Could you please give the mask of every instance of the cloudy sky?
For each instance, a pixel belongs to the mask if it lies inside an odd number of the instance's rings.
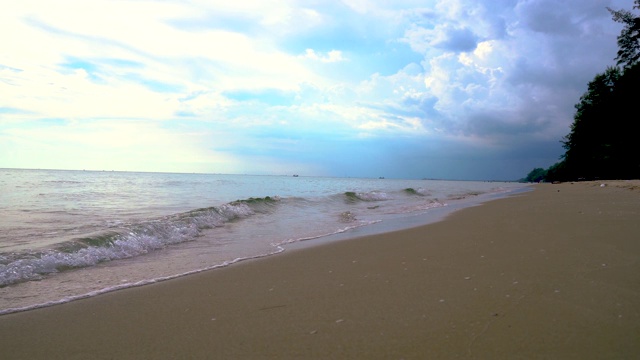
[[[560,142],[573,120],[574,106],[594,75],[615,64],[616,38],[622,26],[613,22],[605,7],[632,9],[633,0],[335,0],[154,0],[0,0],[0,167],[222,173],[285,174],[403,178],[490,179],[520,179],[535,167],[549,167],[564,151]]]

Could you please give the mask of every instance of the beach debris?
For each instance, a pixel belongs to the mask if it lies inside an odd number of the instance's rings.
[[[469,276],[465,277],[464,276],[464,280],[469,280],[472,278]]]
[[[313,335],[317,333],[319,331],[315,330],[313,330],[308,333],[312,335]]]
[[[344,322],[344,319],[339,319],[334,322],[338,323]]]
[[[600,184],[600,187],[604,187],[608,186],[604,183]]]
[[[439,301],[440,303],[444,303],[445,301],[445,299],[440,299]]]

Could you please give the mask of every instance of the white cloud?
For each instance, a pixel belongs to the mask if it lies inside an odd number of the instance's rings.
[[[84,1],[37,2],[25,0],[6,12],[0,30],[3,45],[13,50],[0,54],[0,65],[22,70],[18,73],[11,73],[5,83],[10,82],[12,86],[0,86],[0,94],[12,107],[28,109],[36,113],[64,117],[142,117],[167,119],[181,109],[178,99],[183,93],[214,88],[218,90],[240,88],[249,89],[264,88],[295,89],[304,81],[322,83],[321,79],[294,56],[286,54],[267,42],[234,31],[210,29],[198,31],[186,31],[170,26],[166,20],[177,17],[194,16],[197,9],[182,3],[132,2],[97,1],[89,3]],[[70,59],[78,59],[82,65],[96,66],[95,74],[89,74],[84,68],[66,69],[62,67]],[[322,61],[340,61],[344,59],[339,51],[333,51],[318,59]],[[167,87],[164,92],[159,93],[148,87],[157,84]],[[254,6],[265,7],[259,1]]]
[[[56,141],[72,143],[94,155],[107,148],[88,127],[99,119],[104,133],[127,144],[137,130],[147,132],[149,148],[161,147],[161,141],[189,150],[184,157],[225,164],[229,172],[233,161],[249,165],[251,155],[229,155],[243,143],[265,141],[251,136],[268,132],[272,142],[313,133],[329,141],[335,138],[367,138],[440,136],[494,148],[534,138],[558,139],[565,134],[572,119],[573,106],[591,78],[614,61],[618,28],[610,19],[604,7],[629,8],[622,0],[598,1],[571,0],[559,5],[548,0],[510,1],[432,0],[318,2],[263,0],[224,1],[220,0],[160,1],[62,0],[54,2],[22,0],[5,7],[0,15],[0,47],[0,71],[0,136],[26,153],[41,152]],[[72,138],[56,135],[47,143],[41,119],[62,119],[68,122],[61,126]],[[136,147],[138,165],[149,155],[174,159],[161,149],[145,152]],[[211,153],[206,137],[227,147],[229,154]],[[259,158],[277,168],[278,153]],[[166,131],[176,124],[199,131]],[[59,150],[60,157],[74,158],[73,151]],[[91,142],[79,140],[88,133]]]
[[[484,117],[486,113],[494,113],[506,127],[519,122],[524,126],[529,126],[532,118],[545,119],[546,124],[529,128],[533,137],[542,132],[548,137],[560,138],[567,130],[572,117],[573,105],[579,98],[579,84],[585,84],[598,71],[602,71],[615,55],[615,26],[610,20],[604,4],[574,2],[558,7],[542,0],[518,3],[514,8],[511,4],[495,2],[441,1],[431,16],[424,21],[411,24],[406,30],[404,39],[415,51],[424,55],[426,95],[436,97],[433,109],[444,116],[441,120],[448,124],[451,130],[476,132],[478,119]],[[486,136],[491,128],[501,131],[494,121],[481,132]],[[608,46],[598,46],[596,52],[592,51],[594,41]],[[475,122],[473,127],[466,126],[466,122]],[[594,33],[593,28],[599,28],[602,32]],[[461,52],[453,57],[449,52]]]
[[[213,140],[205,138],[206,133],[196,133],[189,136],[179,136],[183,131],[165,129],[152,122],[136,121],[113,121],[106,119],[97,121],[79,121],[64,125],[52,125],[35,128],[18,128],[5,131],[5,136],[12,139],[7,153],[3,152],[0,156],[0,162],[16,166],[36,167],[74,169],[82,168],[100,170],[157,171],[203,171],[218,169],[222,172],[234,172],[238,170],[238,164],[232,156],[212,151],[204,151],[200,143]]]
[[[41,67],[33,67],[10,75],[6,78],[13,86],[0,86],[0,96],[11,104],[13,108],[27,109],[35,116],[77,119],[78,118],[107,117],[150,118],[165,119],[172,115],[177,102],[174,98],[165,94],[149,91],[143,85],[111,78],[98,82],[93,81],[84,69],[77,69],[64,74]]]
[[[346,61],[347,59],[342,56],[342,52],[339,50],[332,50],[328,52],[324,55],[312,49],[306,49],[305,53],[303,57],[306,58],[323,62],[328,63]]]

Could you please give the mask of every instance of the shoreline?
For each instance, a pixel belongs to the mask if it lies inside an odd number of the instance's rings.
[[[471,197],[465,197],[437,207],[431,208],[424,212],[375,222],[362,226],[346,229],[335,233],[311,238],[273,244],[273,251],[246,257],[230,258],[222,262],[206,267],[160,277],[145,279],[139,281],[116,285],[41,303],[35,303],[23,306],[0,308],[0,316],[65,304],[71,302],[139,286],[144,286],[230,266],[235,266],[240,263],[246,262],[297,250],[370,235],[377,235],[422,226],[440,221],[455,212],[468,207],[478,206],[486,202],[527,192],[532,190],[531,185],[523,185],[518,188],[484,193]]]
[[[472,197],[460,199],[454,199],[446,203],[442,206],[433,207],[421,213],[400,216],[396,218],[377,222],[363,226],[356,227],[345,231],[337,232],[332,234],[306,240],[300,240],[288,243],[281,244],[285,251],[273,255],[283,254],[288,251],[295,251],[333,243],[339,241],[347,241],[363,237],[379,235],[401,231],[424,226],[443,221],[456,212],[473,207],[481,206],[485,203],[497,200],[521,195],[533,191],[533,184],[524,184],[519,188],[502,191],[485,193]]]
[[[640,223],[640,181],[596,182],[535,185],[535,190],[459,210],[438,222],[414,228],[317,245],[144,286],[120,290],[59,305],[0,316],[0,345],[8,358],[342,358],[627,358],[640,355]]]

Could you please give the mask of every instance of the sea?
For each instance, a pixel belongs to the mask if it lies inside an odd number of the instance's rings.
[[[513,182],[493,182],[321,177],[291,175],[281,176],[90,171],[0,169],[0,315],[63,303],[129,287],[140,286],[199,272],[232,265],[241,261],[279,254],[288,250],[421,225],[438,220],[455,210],[528,190],[527,185]]]

